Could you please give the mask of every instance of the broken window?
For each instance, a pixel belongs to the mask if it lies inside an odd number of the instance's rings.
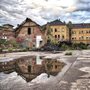
[[[57,65],[55,65],[55,69],[57,69]]]
[[[28,28],[28,35],[32,34],[31,33],[31,28]]]

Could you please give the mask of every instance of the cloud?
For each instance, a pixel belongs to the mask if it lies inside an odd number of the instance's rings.
[[[0,24],[8,23],[16,25],[20,23],[27,17],[31,18],[32,19],[37,22],[37,23],[41,25],[46,23],[47,22],[60,18],[61,18],[62,21],[66,20],[64,21],[68,22],[70,20],[73,22],[89,22],[90,20],[89,21],[90,12],[89,14],[90,8],[90,1],[88,0],[8,0],[10,1],[6,0],[1,0],[0,3]]]
[[[90,0],[78,0],[76,7],[77,7],[76,11],[90,11]]]

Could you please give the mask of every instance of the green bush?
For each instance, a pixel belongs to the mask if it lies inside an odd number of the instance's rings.
[[[3,44],[7,41],[5,39],[0,39],[0,44]]]
[[[60,49],[64,49],[65,50],[69,49],[68,45],[64,44],[62,44],[60,48]]]
[[[83,43],[79,43],[79,47],[82,49],[87,49],[87,45]]]
[[[0,48],[0,52],[2,52],[2,48]]]
[[[90,45],[89,46],[88,44],[87,49],[90,49]]]
[[[22,48],[22,51],[29,51],[29,47],[25,47],[27,48]]]
[[[65,55],[72,55],[72,52],[66,52]]]
[[[76,50],[87,49],[87,44],[81,43],[75,43],[73,44],[72,45],[72,49]]]
[[[13,51],[13,48],[8,48],[8,51],[11,52]]]

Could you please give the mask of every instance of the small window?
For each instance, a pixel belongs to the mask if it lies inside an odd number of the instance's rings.
[[[64,35],[63,34],[62,39],[64,39]]]
[[[60,35],[58,35],[58,38],[60,38]]]
[[[82,35],[84,33],[82,30]]]
[[[83,35],[81,38],[82,39],[84,39]]]
[[[55,27],[55,32],[57,32],[57,29]]]
[[[42,41],[40,41],[40,46],[42,43]]]
[[[76,34],[76,32],[74,31],[72,31],[72,34]]]
[[[55,65],[55,69],[59,68],[57,67],[59,66]]]
[[[55,38],[57,38],[57,35],[55,35]]]
[[[73,30],[72,33],[73,34],[74,34]]]
[[[74,40],[74,38],[71,39]]]
[[[87,30],[86,33],[89,33]]]
[[[90,37],[86,37],[86,40],[90,40]]]
[[[31,28],[28,28],[28,35],[32,34],[31,33]]]

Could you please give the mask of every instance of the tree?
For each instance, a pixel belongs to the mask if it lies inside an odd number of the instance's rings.
[[[47,23],[46,26],[45,25],[43,29],[45,30],[43,30],[45,34],[46,42],[48,41],[49,42],[53,44],[57,44],[58,42],[59,41],[55,40],[55,38],[52,34],[52,29],[50,27],[49,23]]]
[[[47,69],[48,79],[50,76],[50,72],[52,68],[52,63],[50,59],[49,61],[48,59],[47,63],[46,67],[47,65]]]
[[[9,43],[9,41],[5,39],[0,39],[0,47],[3,49],[8,47]]]
[[[72,22],[70,20],[67,25],[67,26],[69,29],[69,42],[71,42],[71,33],[73,26]]]

